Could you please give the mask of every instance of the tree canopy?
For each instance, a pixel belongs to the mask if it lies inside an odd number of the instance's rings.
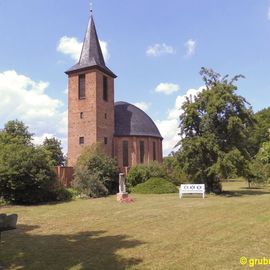
[[[48,138],[46,137],[43,143],[43,146],[50,156],[54,166],[63,166],[65,163],[65,158],[63,152],[62,153],[61,141],[53,137],[54,138]]]
[[[90,146],[86,146],[83,150],[77,161],[76,165],[74,169],[74,179],[72,185],[83,194],[90,197],[99,197],[107,195],[117,191],[117,175],[118,169],[116,165],[116,161],[106,155],[99,144],[93,144]]]
[[[26,145],[32,145],[32,138],[33,134],[29,132],[28,128],[23,122],[18,120],[13,120],[15,121],[9,121],[5,124],[4,128],[1,133],[2,140],[6,139],[5,140],[10,142],[12,141]]]
[[[183,112],[180,117],[180,131],[181,139],[179,143],[180,149],[177,156],[178,160],[190,181],[197,183],[205,183],[208,191],[221,192],[220,179],[228,177],[232,175],[245,175],[248,170],[248,163],[250,156],[247,145],[249,128],[254,125],[254,119],[252,110],[245,98],[235,93],[237,89],[235,82],[243,75],[238,75],[230,79],[228,75],[223,77],[219,74],[210,69],[202,68],[200,72],[206,88],[195,97],[189,97],[182,106]]]
[[[255,157],[263,143],[269,141],[270,120],[270,107],[261,110],[255,113],[255,116],[254,114],[256,124],[249,132],[250,136],[249,141],[249,149],[252,156]]]
[[[7,202],[28,204],[47,201],[52,199],[52,191],[56,182],[54,170],[51,164],[49,156],[47,154],[42,148],[36,147],[31,143],[32,138],[32,134],[28,131],[28,127],[16,120],[17,121],[10,121],[6,124],[4,129],[0,133],[0,197],[3,197]]]

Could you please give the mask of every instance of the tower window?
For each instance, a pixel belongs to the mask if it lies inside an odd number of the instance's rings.
[[[79,75],[79,91],[78,96],[79,94],[79,99],[84,99],[85,97],[85,74],[81,74],[83,75]]]
[[[140,141],[140,163],[144,163],[144,156],[145,154],[144,151],[145,153],[144,149],[145,151],[144,146],[144,141]]]
[[[128,141],[124,140],[126,141],[123,141],[122,147],[123,153],[123,167],[128,167],[129,163],[128,156]]]
[[[103,99],[104,101],[108,101],[108,78],[105,76],[103,76]]]
[[[83,112],[80,112],[80,119],[83,119],[84,115]]]
[[[156,142],[153,142],[153,160],[156,160]]]
[[[104,143],[106,146],[108,142],[108,138],[106,137],[104,137]]]
[[[82,145],[84,144],[84,137],[80,137],[79,140],[79,144]]]
[[[104,116],[105,119],[107,119],[107,113],[105,113]]]

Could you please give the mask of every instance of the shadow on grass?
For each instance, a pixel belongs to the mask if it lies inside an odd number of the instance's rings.
[[[250,195],[263,195],[270,194],[270,189],[268,192],[267,190],[263,188],[258,188],[258,187],[256,188],[242,188],[239,190],[235,190],[223,191],[221,194],[221,196],[230,197],[238,197]]]
[[[201,199],[204,197],[200,194],[186,194],[180,199]],[[207,198],[207,194],[205,194],[205,198]]]
[[[144,243],[131,238],[125,235],[119,235],[107,236],[105,231],[93,231],[77,233],[78,234],[62,235],[57,234],[49,235],[40,235],[28,232],[40,228],[37,226],[19,225],[17,230],[10,232],[3,233],[2,238],[4,242],[0,246],[0,269],[36,269],[43,270],[48,269],[52,270],[57,269],[61,270],[70,269],[117,269],[121,270],[128,269],[129,267],[138,265],[142,260],[138,258],[125,258],[116,253],[122,249],[130,249]],[[68,227],[68,219],[67,224]]]

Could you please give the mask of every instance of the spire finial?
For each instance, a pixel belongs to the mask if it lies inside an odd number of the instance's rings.
[[[93,12],[93,4],[91,0],[90,5],[90,14],[94,13]]]

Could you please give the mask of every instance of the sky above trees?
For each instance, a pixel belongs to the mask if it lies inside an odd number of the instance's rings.
[[[201,66],[212,68],[222,74],[243,74],[247,78],[238,82],[238,93],[249,101],[255,111],[268,107],[270,98],[270,79],[269,72],[270,52],[269,48],[270,38],[270,2],[265,0],[260,1],[244,0],[234,1],[196,0],[142,1],[110,1],[93,1],[94,17],[104,55],[108,66],[118,77],[115,83],[116,101],[127,101],[138,106],[147,112],[157,124],[164,139],[164,153],[169,153],[177,141],[179,109],[186,97],[202,91],[203,83],[199,74]],[[77,61],[89,17],[89,0],[51,0],[41,1],[0,0],[0,50],[1,54],[0,69],[0,129],[9,120],[17,118],[25,122],[34,133],[36,142],[41,142],[44,137],[53,135],[62,140],[65,148],[67,132],[67,76],[63,73]]]

